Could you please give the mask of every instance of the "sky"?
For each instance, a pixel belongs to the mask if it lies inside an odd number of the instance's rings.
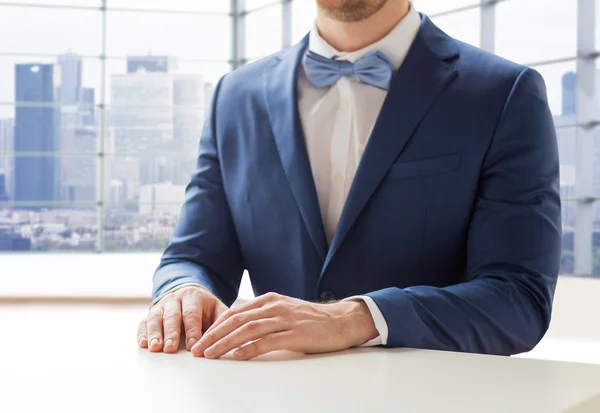
[[[180,72],[203,74],[206,80],[213,83],[230,68],[227,62],[231,52],[231,20],[227,15],[228,0],[108,0],[108,7],[115,7],[209,11],[212,15],[138,12],[113,10],[107,13],[107,55],[111,57],[107,60],[106,97],[110,104],[110,74],[125,72],[125,56],[135,54],[171,55],[196,60],[205,58],[208,62],[180,61]],[[0,103],[14,101],[14,63],[50,63],[56,60],[53,56],[69,51],[88,56],[98,56],[102,49],[102,15],[97,9],[77,10],[5,6],[0,6]],[[498,4],[496,11],[496,53],[519,63],[533,63],[558,58],[576,56],[576,0],[508,0]],[[446,10],[473,4],[478,0],[415,0],[415,8],[433,17],[434,22],[450,35],[474,45],[479,46],[479,8],[439,17],[435,15]],[[248,15],[247,22],[246,52],[250,60],[275,52],[281,47],[281,6],[273,6]],[[554,114],[561,114],[561,79],[563,74],[575,69],[575,61],[536,67],[546,79],[551,107]],[[294,41],[298,41],[311,28],[316,11],[314,0],[295,0],[292,4],[294,17],[292,31]],[[84,61],[84,86],[96,88],[99,100],[101,81],[100,60],[87,57]],[[27,3],[73,5],[97,7],[100,0],[18,0],[13,3]],[[249,9],[272,3],[272,0],[246,0]],[[13,115],[14,108],[0,104],[0,118]],[[596,28],[596,42],[600,47],[600,29]],[[40,54],[43,56],[22,56],[22,54]],[[600,13],[596,10],[597,22]]]

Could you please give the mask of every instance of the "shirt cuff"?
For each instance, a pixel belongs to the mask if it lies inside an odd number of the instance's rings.
[[[367,342],[359,347],[370,347],[380,345],[387,345],[388,335],[388,326],[386,321],[381,311],[375,302],[371,297],[365,296],[354,296],[348,298],[344,300],[354,300],[359,299],[364,301],[368,308],[370,312],[374,322],[376,330],[379,332],[379,336]]]
[[[198,283],[188,282],[176,286],[166,291],[151,302],[150,307],[152,307],[156,304],[164,297],[169,294],[188,286],[196,286],[204,289],[207,290],[207,288]]]

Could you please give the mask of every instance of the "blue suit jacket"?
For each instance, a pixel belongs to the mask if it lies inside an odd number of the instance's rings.
[[[450,38],[423,15],[422,26],[405,61],[394,79],[361,161],[332,244],[327,245],[297,106],[297,72],[308,40],[226,75],[216,87],[211,110],[201,137],[199,155],[177,226],[154,278],[154,297],[183,282],[200,282],[229,306],[236,298],[243,270],[248,269],[256,295],[271,291],[307,300],[317,300],[321,297],[341,298],[362,294],[374,298],[389,326],[388,346],[422,348],[511,355],[533,348],[548,328],[561,251],[561,215],[558,188],[559,167],[556,138],[543,80],[538,73]]]

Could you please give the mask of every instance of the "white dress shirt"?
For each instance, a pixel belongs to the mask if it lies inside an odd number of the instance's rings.
[[[361,82],[357,77],[343,77],[331,87],[319,89],[312,87],[301,66],[298,81],[298,107],[316,188],[328,244],[332,241],[354,177],[373,128],[387,95],[387,91]],[[410,11],[386,37],[362,49],[352,52],[339,52],[326,42],[320,35],[316,26],[312,30],[309,36],[309,50],[324,57],[355,62],[373,51],[381,51],[390,59],[396,71],[402,64],[420,28],[421,18],[417,11],[411,6]],[[376,304],[369,296],[350,297],[350,299],[362,298],[369,308],[379,335],[376,339],[369,341],[365,346],[387,344],[388,327],[384,317]]]
[[[363,153],[388,91],[362,83],[357,77],[343,77],[331,87],[320,89],[314,88],[307,78],[301,65],[298,80],[298,106],[306,144],[323,220],[327,241],[331,244],[349,191]],[[315,25],[310,33],[308,49],[324,57],[353,62],[376,50],[385,53],[392,63],[395,71],[401,66],[420,28],[421,18],[417,11],[411,6],[410,11],[386,37],[362,49],[352,52],[339,52],[327,43],[320,35]],[[362,299],[367,305],[373,318],[379,336],[362,346],[387,345],[388,329],[387,322],[373,299],[366,296],[349,297],[348,300]],[[185,283],[164,294],[173,292],[193,283]],[[156,304],[165,294],[153,301],[152,305]]]

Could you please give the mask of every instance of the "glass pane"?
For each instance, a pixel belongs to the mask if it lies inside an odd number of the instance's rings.
[[[88,125],[93,125],[97,114],[94,105],[98,103],[100,92],[100,61],[96,59],[85,59],[75,54],[66,54],[54,57],[22,57],[0,56],[0,102],[6,103],[0,106],[0,119],[15,118],[15,106],[9,103],[16,101],[23,104],[55,105],[60,112],[67,116],[78,114],[82,115],[82,122]]]
[[[600,5],[596,0],[595,11],[595,46],[596,50],[600,50]]]
[[[102,39],[101,30],[101,14],[99,10],[93,10],[35,7],[16,7],[0,5],[0,49],[3,53],[58,54],[70,52],[87,55],[100,55]]]
[[[229,69],[228,65],[196,65],[188,64],[183,67],[182,73],[147,73],[113,74],[110,80],[107,98],[112,103],[107,108],[105,147],[106,153],[128,154],[164,152],[189,153],[196,154],[199,140],[206,113],[209,108],[216,79]]]
[[[34,207],[21,205],[8,205],[0,202],[0,253],[10,252],[49,251],[71,251],[88,252],[96,250],[97,232],[97,214],[94,206],[38,205]]]
[[[0,72],[12,70],[7,82],[0,83],[0,97],[3,102],[10,102],[16,99],[18,104],[0,105],[0,154],[15,152],[25,152],[37,154],[64,153],[72,154],[79,153],[94,153],[96,149],[97,121],[97,111],[94,106],[97,96],[96,89],[82,82],[84,67],[97,69],[98,61],[94,60],[83,61],[72,54],[58,57],[59,64],[54,63],[55,59],[45,58],[47,63],[43,63],[44,59],[32,59],[35,63],[25,64],[9,58],[0,59]],[[94,79],[90,75],[87,79]]]
[[[94,206],[96,201],[97,157],[93,155],[67,156],[41,156],[26,155],[18,152],[10,154],[10,150],[0,152],[0,203],[13,205],[48,206],[53,204],[65,206],[70,206],[84,204]],[[11,146],[9,126],[5,120],[0,120],[0,150]],[[41,143],[36,136],[24,134],[19,137],[27,142],[31,146]],[[17,139],[17,147],[22,147]],[[15,132],[19,138],[18,127]],[[46,134],[43,138],[50,137]]]
[[[246,25],[246,57],[249,59],[265,56],[276,52],[280,50],[282,46],[282,8],[280,3],[248,15]]]
[[[165,196],[176,196],[172,194],[178,192],[181,197],[177,196],[174,200],[169,198],[163,199],[159,196],[154,200],[159,203],[175,202],[178,206],[183,200],[183,194],[186,186],[189,182],[197,161],[197,150],[196,152],[183,154],[175,153],[132,155],[114,155],[106,156],[104,165],[105,195],[106,201],[114,204],[133,201],[140,202],[140,191],[146,186],[169,184],[174,186],[173,192],[164,192]]]
[[[108,105],[114,104],[121,105],[125,104],[132,105],[157,105],[170,106],[178,103],[173,95],[174,87],[187,78],[194,78],[205,85],[205,101],[198,106],[207,107],[212,96],[211,91],[222,76],[231,70],[231,66],[227,63],[200,63],[157,56],[139,55],[128,60],[120,59],[109,59],[106,64],[106,101]],[[148,100],[148,95],[153,90],[162,97]]]
[[[185,189],[190,179],[196,160],[194,154],[178,155],[157,155],[151,156],[113,156],[107,158],[105,179],[107,179],[105,196],[107,203],[105,218],[104,242],[107,251],[121,250],[148,251],[162,251],[166,246],[170,235],[176,223],[179,212],[185,198]]]
[[[415,3],[417,10],[428,15],[433,15],[435,14],[469,6],[478,5],[481,3],[477,0],[454,0],[450,1],[446,0],[417,0]]]
[[[82,7],[99,8],[101,4],[101,0],[37,0],[13,0],[9,3],[24,5],[33,5],[50,7],[55,6],[69,6]]]
[[[292,3],[292,38],[293,42],[298,42],[312,29],[317,11],[316,2],[313,0],[297,0]]]
[[[574,232],[576,215],[576,206],[575,202],[562,202],[562,220],[563,242],[560,274],[574,274]]]
[[[561,197],[573,197],[576,195],[575,188],[575,172],[576,142],[576,127],[561,127],[561,125],[573,124],[569,118],[555,117],[555,123],[557,126],[557,136],[559,152],[560,166],[560,187]]]
[[[546,84],[549,104],[553,115],[570,115],[574,114],[575,96],[575,86],[574,81],[570,78],[576,71],[576,61],[570,61],[568,62],[532,67],[536,70],[543,76]]]
[[[250,11],[258,8],[268,6],[278,2],[281,2],[281,0],[246,0],[246,9]],[[315,0],[310,0],[313,1]]]
[[[217,0],[145,0],[142,2],[138,0],[107,0],[107,8],[121,8],[147,10],[189,11],[198,12],[212,12],[229,13],[231,1]]]
[[[496,54],[520,63],[531,63],[566,57],[572,57],[576,55],[577,24],[577,1],[556,1],[512,0],[498,3],[496,11]]]
[[[169,238],[175,227],[179,214],[180,206],[170,205],[147,204],[135,205],[128,203],[110,204],[106,211],[104,219],[104,250],[110,252],[126,252],[130,251],[145,252],[162,252],[168,244]],[[158,193],[162,193],[159,188]]]
[[[457,39],[476,46],[480,46],[480,9],[478,8],[468,10],[432,18],[432,21],[441,29],[449,35]]]
[[[124,105],[123,104],[138,106],[151,105],[163,105],[169,106],[182,103],[176,101],[173,90],[178,85],[185,79],[194,78],[205,85],[205,102],[197,105],[208,108],[212,95],[212,90],[220,78],[232,69],[228,63],[199,63],[187,61],[177,61],[176,57],[170,60],[176,62],[176,67],[173,71],[169,70],[163,71],[159,68],[148,70],[157,70],[149,73],[143,70],[128,73],[136,67],[151,67],[156,65],[156,59],[164,59],[156,56],[136,56],[130,63],[126,60],[120,59],[111,59],[106,62],[106,104]],[[149,90],[162,91],[162,98],[147,100]]]
[[[221,16],[190,14],[149,13],[137,12],[112,11],[107,14],[107,55],[112,56],[174,56],[213,60],[229,61],[231,46],[231,18],[225,15]]]

